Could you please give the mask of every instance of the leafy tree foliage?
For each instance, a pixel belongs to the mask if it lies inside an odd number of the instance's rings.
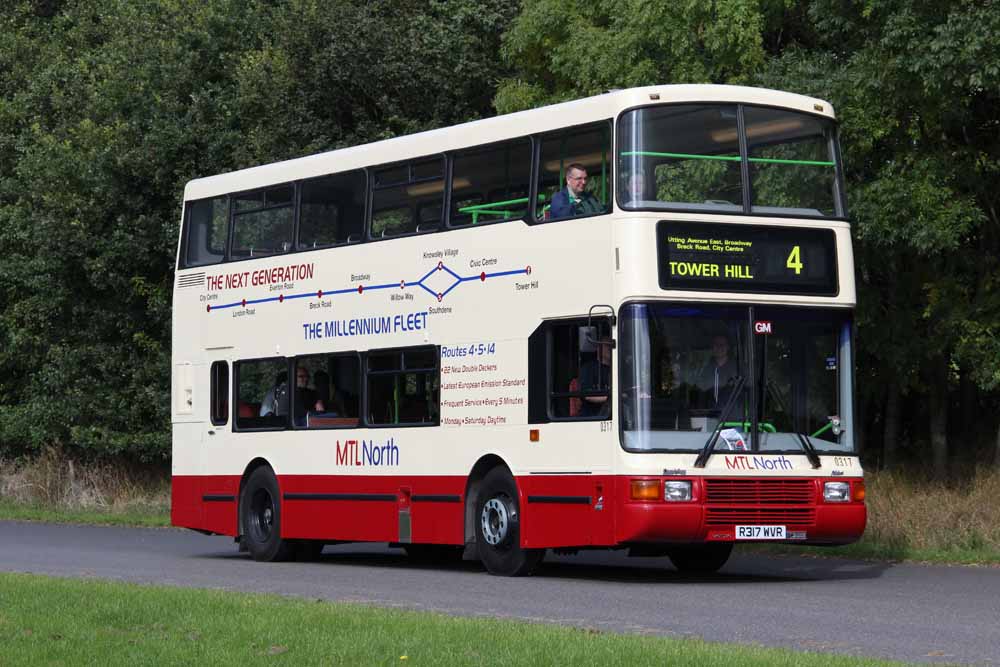
[[[182,188],[190,178],[465,120],[490,112],[500,34],[516,13],[516,5],[504,1],[434,0],[430,3],[297,0],[286,3],[187,0],[135,3],[124,0],[19,1],[0,8],[0,304],[0,454],[28,452],[56,444],[95,456],[120,454],[151,461],[169,455],[169,375],[170,299]]]
[[[760,85],[816,96],[834,102],[840,120],[858,265],[860,361],[857,387],[872,456],[885,461],[897,457],[897,442],[932,443],[936,468],[944,469],[948,432],[970,441],[992,434],[1000,448],[995,414],[1000,386],[1000,193],[1000,119],[996,112],[1000,98],[1000,5],[994,0],[944,0],[932,4],[915,0],[717,0],[713,2],[648,3],[641,0],[602,0],[581,8],[566,0],[538,0],[527,7],[504,39],[504,54],[516,70],[498,89],[496,104],[499,110],[514,110],[629,86],[665,83],[705,82]]]
[[[768,86],[825,98],[839,111],[857,253],[860,409],[871,454],[884,461],[903,455],[896,443],[931,443],[939,465],[948,451],[947,433],[971,441],[996,432],[1000,389],[1000,165],[1000,4],[995,0],[678,0],[670,3],[641,0],[531,0],[521,9],[514,0],[290,0],[284,3],[178,0],[136,4],[122,0],[13,0],[0,9],[0,451],[18,454],[56,443],[99,455],[122,454],[156,460],[168,455],[170,291],[182,186],[190,178],[453,123],[630,86],[705,82]],[[717,174],[691,173],[710,184]]]

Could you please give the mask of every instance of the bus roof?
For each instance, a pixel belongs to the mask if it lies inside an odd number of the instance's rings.
[[[833,106],[823,100],[797,94],[753,87],[705,84],[683,84],[654,86],[611,91],[605,94],[422,132],[192,180],[185,186],[184,201],[190,201],[376,165],[381,165],[510,139],[615,117],[625,109],[652,104],[688,103],[741,103],[780,107],[834,118]]]

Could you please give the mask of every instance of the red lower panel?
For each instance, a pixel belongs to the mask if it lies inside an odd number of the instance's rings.
[[[389,542],[401,541],[400,528],[401,513],[409,513],[412,543],[463,544],[463,518],[465,477],[439,477],[281,476],[279,481],[284,499],[282,533],[286,538]]]
[[[518,478],[521,513],[521,546],[528,548],[540,548],[570,546],[611,545],[614,540],[614,476],[556,475],[530,475]]]
[[[574,475],[530,475],[518,477],[522,546],[530,548],[597,546],[636,543],[689,542],[733,539],[733,526],[739,523],[784,524],[792,531],[805,532],[807,543],[831,544],[855,542],[864,531],[867,516],[864,503],[829,504],[795,496],[796,505],[766,496],[752,503],[728,490],[728,502],[706,502],[704,483],[696,477],[691,502],[631,501],[629,477]],[[282,499],[282,533],[285,538],[387,542],[403,541],[400,530],[408,518],[413,543],[463,544],[466,477],[454,476],[412,477],[292,475],[278,478]],[[172,478],[172,525],[229,535],[237,535],[240,476],[176,476]]]
[[[240,476],[173,476],[172,481],[172,496],[171,521],[173,525],[228,535],[236,536],[238,499]]]
[[[817,507],[817,526],[808,531],[808,542],[813,543],[838,544],[845,544],[853,542],[859,539],[865,529],[867,518],[866,506],[858,501],[841,505],[822,504]]]

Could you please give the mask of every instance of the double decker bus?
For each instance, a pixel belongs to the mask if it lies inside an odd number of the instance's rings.
[[[314,558],[330,542],[388,542],[421,559],[458,558],[470,547],[493,575],[529,574],[549,549],[621,548],[640,556],[666,555],[681,571],[710,572],[722,567],[736,542],[770,541],[814,545],[846,544],[860,538],[866,522],[863,476],[856,449],[853,397],[854,271],[834,113],[826,101],[783,92],[716,85],[673,85],[632,89],[191,181],[185,188],[173,307],[172,416],[172,524],[232,537],[258,561]]]

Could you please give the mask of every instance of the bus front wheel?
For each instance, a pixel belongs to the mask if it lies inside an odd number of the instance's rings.
[[[510,474],[502,468],[494,468],[485,477],[477,500],[475,516],[477,551],[480,559],[490,574],[504,576],[521,576],[530,574],[543,558],[545,549],[523,549],[520,545],[520,516],[516,484]]]
[[[259,467],[252,472],[243,489],[241,496],[242,531],[244,540],[250,554],[256,561],[275,562],[289,560],[293,554],[292,544],[280,537],[281,519],[281,509],[278,482],[272,471],[266,467]]]
[[[710,574],[719,570],[728,560],[733,548],[733,542],[719,542],[699,545],[689,545],[673,547],[668,550],[668,556],[676,569],[683,574]]]

